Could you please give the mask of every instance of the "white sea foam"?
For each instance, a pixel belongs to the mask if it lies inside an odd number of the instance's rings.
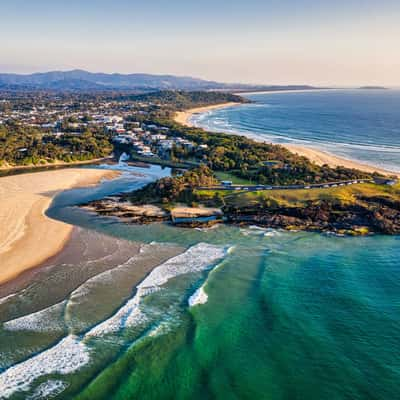
[[[259,235],[259,236],[264,234],[265,233],[265,229],[259,228],[250,227],[248,228],[241,228],[240,231],[244,236],[255,235]]]
[[[211,264],[222,258],[226,254],[226,250],[222,247],[203,243],[199,243],[181,254],[168,260],[164,263],[154,269],[137,287],[136,294],[110,318],[102,322],[87,333],[87,336],[96,336],[114,332],[126,326],[131,326],[143,321],[145,317],[143,313],[140,309],[140,305],[143,298],[154,291],[157,290],[171,279],[177,276],[193,272],[198,272],[204,270]]]
[[[236,246],[231,246],[227,249],[227,253],[230,254],[235,250]],[[222,264],[219,264],[214,270],[220,266]]]
[[[171,325],[170,321],[163,321],[159,324],[148,333],[148,337],[152,337],[152,338],[164,335],[170,332],[171,332]]]
[[[277,230],[272,229],[268,229],[264,234],[265,237],[268,237],[281,236],[281,232]]]
[[[208,295],[205,291],[205,288],[210,278],[210,275],[219,269],[224,263],[225,262],[220,262],[222,263],[217,264],[210,273],[206,280],[202,285],[202,286],[197,289],[189,299],[188,302],[189,307],[191,307],[207,303],[208,299]],[[227,249],[228,254],[232,253],[236,246],[232,246]]]
[[[239,230],[245,236],[253,235],[256,236],[263,236],[268,237],[279,236],[282,234],[279,231],[271,228],[266,228],[254,225]]]
[[[11,294],[7,296],[0,298],[0,305],[7,302],[9,300],[17,296],[17,293],[12,293],[14,294]]]
[[[220,228],[222,226],[219,224],[214,224],[216,225],[212,225],[209,227],[202,227],[204,228],[198,227],[194,228],[195,230],[203,232],[206,232]]]
[[[33,357],[11,367],[5,371],[0,376],[0,398],[7,398],[19,391],[27,391],[34,380],[42,376],[56,373],[63,374],[69,374],[76,371],[89,362],[89,353],[87,347],[74,336],[69,335],[56,345],[49,349],[44,351]]]
[[[56,396],[65,390],[69,385],[68,383],[60,380],[48,380],[37,387],[33,394],[28,397],[27,400],[36,400],[52,398]]]
[[[208,295],[205,290],[206,287],[211,274],[219,269],[224,263],[225,262],[220,262],[222,263],[217,264],[210,273],[205,282],[190,296],[188,301],[189,307],[197,306],[198,305],[207,303],[208,299]],[[232,246],[228,248],[227,253],[230,254],[235,248],[235,246]]]
[[[46,332],[58,330],[62,330],[64,327],[64,325],[61,318],[66,304],[66,300],[59,303],[53,305],[37,312],[8,321],[3,324],[4,329],[13,331],[20,330],[24,330],[40,332]]]
[[[84,297],[90,292],[92,288],[103,282],[109,282],[113,280],[113,276],[116,272],[130,267],[131,264],[147,254],[151,254],[152,251],[154,251],[153,246],[149,245],[142,245],[139,250],[139,254],[136,254],[130,258],[125,262],[111,269],[102,272],[90,278],[83,283],[70,294],[69,302],[72,303],[78,302],[80,298]]]
[[[198,305],[205,304],[208,300],[208,296],[204,289],[204,285],[199,288],[196,291],[189,299],[188,302],[189,306],[192,307]]]
[[[185,252],[168,260],[154,269],[142,283],[138,285],[136,294],[110,318],[96,326],[85,335],[84,339],[117,331],[121,328],[146,320],[146,316],[139,307],[142,299],[149,294],[162,289],[161,286],[174,277],[192,272],[196,272],[204,270],[219,259],[223,258],[227,251],[224,247],[201,243],[190,248]],[[69,335],[54,346],[22,362],[11,367],[0,374],[0,399],[7,398],[20,391],[27,391],[36,379],[44,375],[57,374],[66,375],[74,372],[86,365],[90,360],[89,348],[85,345],[84,341],[73,335]],[[58,384],[50,383],[50,386],[39,386],[38,390],[50,389],[57,386],[57,390],[63,388]],[[46,309],[38,312],[41,320],[48,310]],[[161,329],[154,331],[154,335],[161,333],[166,328],[163,324]],[[26,316],[24,326],[27,320],[31,316]],[[31,322],[35,321],[36,315]]]

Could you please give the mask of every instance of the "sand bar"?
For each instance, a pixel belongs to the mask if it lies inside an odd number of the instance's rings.
[[[333,155],[333,154],[316,149],[293,144],[279,144],[282,146],[293,152],[306,157],[318,165],[322,165],[326,164],[333,168],[340,166],[358,169],[369,173],[378,172],[387,175],[394,175],[400,177],[400,173],[387,170],[352,160]],[[195,126],[190,122],[190,118],[195,114],[198,114],[217,109],[240,105],[244,103],[220,103],[222,104],[212,106],[195,108],[176,113],[174,120],[180,124],[192,127]],[[256,140],[253,136],[251,139]],[[277,93],[282,93],[282,91]]]
[[[97,183],[102,178],[110,178],[115,176],[117,172],[97,169],[72,168],[68,169],[31,173],[4,177],[0,178],[0,284],[12,279],[24,271],[40,264],[63,248],[72,231],[72,226],[46,217],[44,213],[51,203],[56,194],[63,190],[80,186],[86,186]]]

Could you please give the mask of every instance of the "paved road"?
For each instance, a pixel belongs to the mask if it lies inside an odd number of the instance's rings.
[[[233,191],[237,190],[246,191],[277,190],[282,190],[305,189],[310,189],[331,188],[350,185],[354,184],[373,183],[373,180],[369,179],[361,179],[357,180],[353,180],[334,182],[323,183],[319,184],[299,185],[276,186],[264,185],[220,185],[209,187],[199,187],[198,190],[228,190]]]

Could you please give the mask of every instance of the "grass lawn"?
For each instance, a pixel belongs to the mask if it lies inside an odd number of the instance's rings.
[[[228,204],[239,206],[254,205],[258,203],[271,203],[285,207],[300,207],[305,205],[309,201],[338,201],[344,204],[353,204],[357,202],[357,197],[361,196],[366,197],[386,197],[392,200],[400,201],[400,185],[391,186],[370,184],[355,184],[355,185],[331,188],[306,189],[286,190],[268,190],[252,192],[242,191],[233,192],[231,191],[219,191],[219,195],[224,197],[224,201]],[[212,199],[217,191],[195,191],[204,199]]]
[[[215,176],[221,181],[232,181],[233,184],[244,185],[248,185],[255,184],[255,183],[249,180],[238,177],[228,172],[215,172]]]

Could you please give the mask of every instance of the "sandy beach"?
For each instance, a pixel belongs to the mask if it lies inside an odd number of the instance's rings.
[[[0,178],[0,284],[10,280],[26,270],[36,266],[57,253],[64,245],[71,234],[72,226],[49,218],[44,215],[56,194],[63,190],[80,186],[86,186],[97,183],[103,178],[112,178],[117,172],[94,169],[82,169],[72,168],[68,169],[31,173],[4,177]]]
[[[176,113],[174,118],[175,122],[177,122],[187,126],[195,126],[190,122],[190,118],[195,114],[199,114],[207,112],[212,110],[235,106],[239,106],[244,103],[232,102],[227,102],[214,105],[206,106],[202,107],[198,107],[182,111]],[[314,91],[338,90],[336,89],[306,89],[302,90],[275,90],[260,92],[238,92],[233,94],[240,96],[242,95],[259,94],[276,94],[297,92],[297,93]]]
[[[174,118],[175,122],[188,126],[192,126],[194,125],[190,123],[190,118],[195,114],[205,113],[205,112],[217,109],[225,108],[228,107],[241,105],[243,103],[231,102],[226,102],[228,103],[223,103],[215,105],[200,107],[190,109],[183,111],[178,112],[176,113]]]
[[[356,161],[347,159],[316,149],[292,144],[279,144],[293,152],[306,157],[318,165],[322,165],[326,164],[333,168],[339,166],[358,169],[369,173],[378,172],[387,175],[395,175],[400,177],[400,174],[395,172],[379,168]],[[189,119],[195,114],[203,113],[212,110],[241,105],[243,103],[222,103],[222,104],[205,107],[194,108],[181,112],[176,113],[174,121],[187,126],[193,126]]]
[[[104,163],[110,160],[110,157],[103,157],[101,158],[93,159],[81,161],[76,161],[66,162],[57,160],[52,163],[29,165],[16,166],[10,165],[4,161],[2,165],[0,165],[0,172],[3,171],[31,170],[50,168],[55,167],[53,168],[69,166],[92,165],[98,163]]]
[[[351,160],[336,156],[330,153],[319,150],[298,145],[288,144],[281,144],[286,148],[294,153],[297,153],[298,155],[306,157],[318,165],[322,165],[326,164],[332,167],[342,166],[348,168],[352,168],[361,170],[369,173],[378,172],[385,175],[393,175],[400,176],[398,173],[379,168],[359,162]]]

